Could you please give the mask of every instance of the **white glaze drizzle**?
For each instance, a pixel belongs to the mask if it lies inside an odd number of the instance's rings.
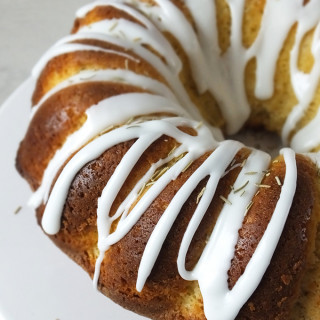
[[[135,73],[129,70],[115,69],[117,70],[106,69],[108,70],[84,70],[53,87],[50,91],[43,96],[37,105],[32,108],[31,120],[37,112],[40,107],[51,97],[58,92],[67,88],[71,86],[83,83],[96,82],[104,82],[123,83],[133,85],[137,87],[151,92],[164,97],[176,103],[177,103],[177,99],[172,91],[162,83],[158,81],[148,77],[141,75]]]
[[[181,63],[168,41],[164,37],[147,19],[137,12],[135,18],[143,19],[143,22],[148,25],[149,29],[146,29],[137,24],[121,19],[116,19],[99,22],[81,28],[76,35],[67,37],[57,43],[43,55],[32,71],[32,75],[36,78],[40,75],[41,71],[46,64],[53,58],[60,55],[77,51],[93,51],[117,54],[138,63],[140,62],[131,55],[113,50],[109,50],[94,46],[77,43],[70,43],[65,41],[71,41],[85,39],[92,39],[106,41],[119,45],[127,49],[131,49],[152,65],[165,79],[175,93],[180,102],[193,118],[200,121],[202,117],[177,76],[177,74],[181,69]],[[164,64],[159,57],[142,47],[142,46],[147,39],[152,43],[147,42],[151,47],[153,43],[160,43],[156,48],[166,56],[169,64]],[[120,39],[119,34],[114,34],[112,27],[115,23],[121,22],[122,26],[120,35],[124,35],[124,39]],[[135,13],[130,7],[117,5],[121,8],[127,9],[130,14]],[[135,36],[139,39],[139,34],[144,41],[140,43],[135,42]],[[134,32],[131,41],[128,31]],[[216,134],[221,137],[218,131]],[[105,37],[106,33],[109,37]]]
[[[309,106],[313,98],[319,84],[320,74],[320,23],[318,23],[314,33],[313,43],[311,49],[314,59],[314,65],[309,75],[298,70],[296,66],[298,58],[298,50],[296,47],[291,53],[291,67],[294,72],[292,79],[292,83],[299,101],[299,102],[294,108],[286,120],[282,133],[282,138],[284,142],[288,142],[289,135],[303,115]],[[315,120],[320,116],[318,116],[312,120],[304,127],[296,132],[291,141],[291,146],[298,152],[306,152],[320,144],[320,137],[316,134],[319,130],[318,126],[315,126]],[[304,29],[299,25],[297,33],[297,41],[301,42],[302,39],[305,32],[306,26]],[[320,8],[311,8],[320,11]],[[292,63],[296,60],[296,64]]]
[[[162,31],[168,31],[179,41],[183,48],[189,59],[192,71],[193,77],[197,85],[199,93],[204,93],[208,88],[208,80],[209,76],[202,50],[197,37],[192,27],[184,15],[172,2],[164,0],[156,0],[155,2],[158,6],[143,5],[139,4],[138,8],[147,14],[156,26]]]
[[[160,53],[168,63],[168,64],[174,71],[177,75],[182,67],[181,62],[171,45],[163,35],[153,24],[153,23],[140,12],[129,6],[124,4],[124,1],[98,1],[81,8],[77,13],[77,17],[83,17],[96,6],[103,5],[109,5],[125,12],[143,24],[145,28],[138,24],[122,19],[118,19],[104,20],[104,27],[99,22],[91,24],[89,26],[81,28],[80,31],[85,30],[89,27],[89,29],[93,29],[96,27],[101,30],[103,34],[107,34],[114,35],[119,38],[126,37],[124,38],[134,43],[136,38],[140,38],[142,42],[150,45]]]
[[[288,34],[294,23],[298,21],[298,28],[295,45],[292,50],[290,62],[290,73],[294,91],[299,101],[288,118],[283,130],[283,141],[287,141],[288,134],[294,129],[298,120],[302,118],[313,97],[320,78],[319,30],[319,24],[313,37],[312,53],[316,59],[311,74],[305,74],[298,70],[298,55],[302,38],[306,33],[317,25],[320,19],[320,3],[316,1],[311,1],[304,7],[301,0],[267,1],[259,33],[251,48],[245,49],[242,44],[242,21],[244,9],[244,1],[229,1],[232,20],[230,46],[225,54],[221,55],[218,44],[216,28],[212,28],[212,23],[216,24],[215,8],[212,1],[195,2],[190,0],[185,2],[192,13],[199,31],[207,61],[207,65],[211,65],[212,83],[209,88],[222,106],[221,110],[228,123],[228,133],[234,133],[240,128],[249,115],[250,110],[244,89],[244,71],[248,61],[255,57],[257,61],[255,96],[260,99],[267,99],[273,96],[274,90],[274,76],[278,57]],[[312,127],[301,132],[295,143],[303,151],[304,145],[301,141],[307,139],[305,131],[310,132]],[[270,23],[272,19],[282,22],[276,24]],[[173,27],[182,26],[181,20]],[[320,143],[319,137],[316,143]],[[283,12],[288,12],[284,16]]]
[[[196,23],[208,62],[212,71],[214,84],[212,88],[214,95],[222,107],[221,111],[228,122],[228,134],[237,131],[246,120],[250,110],[246,96],[244,84],[244,73],[246,65],[252,58],[256,58],[257,62],[255,96],[260,99],[266,99],[271,98],[274,92],[274,76],[278,57],[288,34],[294,23],[298,22],[298,30],[290,61],[290,73],[294,91],[299,101],[288,118],[282,135],[285,143],[289,133],[294,129],[298,120],[302,118],[305,110],[315,93],[315,87],[319,81],[318,66],[319,56],[318,52],[319,42],[319,37],[315,35],[312,52],[315,56],[315,64],[312,73],[301,79],[302,72],[298,71],[297,60],[301,41],[306,32],[316,26],[320,19],[320,1],[310,1],[305,7],[302,0],[267,1],[258,35],[251,47],[244,49],[242,42],[242,22],[244,11],[244,0],[236,1],[229,0],[228,3],[230,8],[232,20],[230,46],[222,56],[218,44],[217,27],[212,28],[212,24],[216,27],[216,9],[213,3],[209,0],[198,2],[187,0],[186,4],[190,8]],[[301,88],[306,92],[300,95]],[[306,134],[302,138],[307,139]],[[206,21],[213,21],[211,24]]]
[[[228,197],[228,199],[233,205],[225,204],[220,216],[221,218],[219,223],[226,228],[233,228],[233,230],[227,230],[228,236],[231,237],[231,245],[225,244],[224,250],[221,251],[217,250],[220,256],[225,254],[228,258],[223,257],[223,261],[232,259],[237,238],[237,230],[241,227],[242,221],[241,217],[243,217],[247,207],[256,192],[258,188],[257,185],[263,178],[263,171],[269,167],[270,160],[270,156],[260,151],[252,150],[252,151],[238,177],[234,185],[234,190],[245,183],[247,184],[245,195],[240,196],[235,192],[231,192]],[[219,175],[214,182],[214,187],[207,187],[199,203],[198,207],[189,224],[182,241],[178,257],[178,270],[182,277],[187,280],[195,280],[197,276],[196,275],[200,267],[201,263],[203,264],[204,259],[200,260],[197,267],[192,271],[187,271],[185,268],[185,261],[188,250],[194,235],[206,211],[212,200],[217,184],[220,179]],[[220,231],[217,230],[211,237],[208,245],[213,244],[218,237]],[[228,219],[237,218],[229,225],[227,224],[231,221],[226,222],[222,222],[221,219]],[[251,172],[253,171],[258,173],[248,177],[245,172]],[[234,214],[235,208],[239,215],[231,217],[230,215]],[[205,207],[201,210],[201,206]],[[208,181],[208,186],[210,181]]]
[[[29,200],[29,205],[36,208],[40,205],[42,201],[46,202],[49,194],[51,185],[57,173],[61,167],[73,153],[79,149],[89,141],[111,126],[116,126],[124,123],[135,116],[140,115],[156,113],[170,113],[175,114],[178,112],[183,115],[183,110],[179,106],[171,101],[160,96],[145,94],[134,93],[116,96],[103,100],[96,105],[91,107],[86,111],[87,119],[82,127],[68,137],[62,148],[57,151],[45,170],[41,185]],[[139,105],[140,114],[136,114],[136,109],[132,107],[131,101],[136,101]]]
[[[302,152],[301,153],[310,151],[319,146],[320,142],[320,125],[319,127],[320,119],[320,107],[315,117],[309,122],[307,126],[304,127],[295,134],[292,139],[291,144],[292,148],[298,152]],[[309,137],[306,141],[305,137]],[[320,66],[319,64],[319,68],[320,70]]]
[[[99,5],[110,5],[120,9],[142,22],[143,26],[121,19],[114,19],[82,27],[77,34],[64,39],[47,52],[34,69],[33,74],[36,78],[48,61],[54,57],[65,53],[79,51],[100,51],[121,56],[138,64],[140,60],[129,54],[88,45],[69,43],[81,39],[94,39],[110,42],[130,50],[152,65],[164,76],[170,88],[154,80],[125,70],[107,70],[88,78],[78,74],[57,85],[40,100],[39,107],[55,93],[73,84],[94,81],[109,81],[115,74],[115,82],[122,78],[128,83],[145,88],[155,94],[129,94],[113,97],[105,100],[87,110],[87,119],[83,127],[69,137],[63,147],[56,154],[46,170],[42,184],[33,197],[35,207],[48,198],[42,223],[45,231],[52,235],[59,231],[62,211],[69,188],[76,174],[84,165],[100,156],[104,151],[122,142],[137,139],[123,158],[98,199],[97,219],[99,256],[96,262],[94,284],[98,282],[100,267],[105,253],[111,245],[122,239],[136,223],[148,207],[168,184],[180,174],[188,164],[207,152],[214,150],[204,163],[196,170],[175,196],[152,233],[144,252],[138,272],[137,290],[141,291],[152,269],[166,236],[185,201],[203,178],[209,176],[206,188],[185,233],[180,249],[177,263],[180,275],[187,280],[198,280],[203,297],[206,317],[211,320],[224,320],[233,319],[246,301],[255,290],[268,266],[282,231],[294,196],[297,176],[294,152],[288,149],[283,150],[286,172],[278,203],[266,231],[244,273],[230,292],[227,283],[227,273],[233,256],[238,230],[241,226],[245,210],[257,189],[256,182],[260,180],[261,174],[243,177],[246,171],[256,171],[261,172],[267,168],[270,158],[265,153],[253,150],[237,179],[235,185],[243,183],[244,178],[249,181],[246,193],[242,198],[231,192],[227,198],[233,205],[225,204],[209,241],[196,267],[188,272],[185,267],[185,258],[193,236],[214,196],[217,184],[236,154],[242,147],[241,143],[226,141],[217,144],[207,128],[185,118],[174,117],[143,122],[136,126],[125,125],[99,136],[109,125],[121,125],[133,117],[161,112],[166,112],[188,117],[187,113],[175,101],[182,103],[192,117],[200,118],[190,98],[177,77],[182,68],[181,63],[172,47],[159,30],[166,30],[175,36],[186,52],[199,92],[210,91],[216,98],[227,121],[228,133],[236,132],[248,118],[250,111],[244,87],[244,71],[249,59],[257,59],[257,81],[255,91],[257,98],[266,99],[273,95],[276,64],[280,51],[291,27],[298,21],[296,41],[291,53],[290,70],[293,88],[299,101],[288,118],[283,133],[284,141],[302,116],[312,99],[320,76],[319,32],[320,26],[316,29],[312,47],[315,63],[311,72],[307,75],[298,70],[297,63],[300,44],[305,33],[316,26],[320,18],[320,3],[312,0],[304,7],[301,0],[267,1],[259,33],[253,45],[246,50],[242,43],[242,23],[245,0],[228,0],[232,18],[231,31],[231,44],[226,53],[221,54],[218,43],[215,1],[205,0],[198,2],[185,0],[197,28],[197,34],[182,13],[168,1],[157,0],[154,7],[132,1],[98,1],[79,10],[77,16],[82,17]],[[181,144],[172,154],[152,165],[119,207],[114,216],[110,217],[109,212],[118,193],[132,169],[149,145],[165,133]],[[291,142],[295,148],[304,150],[313,147],[320,142],[316,136],[312,141],[305,138],[315,129],[320,116],[318,112],[317,117],[295,135]],[[131,206],[139,197],[139,191],[151,178],[160,167],[182,154],[185,155],[146,190],[132,210]],[[64,167],[48,197],[52,182],[59,168],[75,150],[79,150]],[[198,136],[191,136],[177,129],[181,125],[192,127],[197,131]],[[144,48],[142,44],[147,44],[156,49],[165,59],[165,63],[150,51]],[[284,22],[276,26],[276,32],[270,26],[270,18]],[[110,225],[120,217],[116,231],[110,234]],[[130,109],[133,98],[137,107]],[[142,36],[142,41],[132,41]],[[271,38],[273,46],[268,45]]]
[[[229,165],[234,158],[237,152],[241,149],[242,144],[227,140],[220,145],[210,156],[192,175],[188,180],[179,190],[161,217],[149,239],[143,254],[139,269],[137,283],[137,290],[141,291],[155,263],[162,246],[168,234],[182,207],[201,180],[205,179],[208,175],[210,177],[206,185],[206,189],[194,214],[193,217],[196,217],[200,213],[202,219],[212,199],[219,181]],[[223,156],[224,161],[220,161]],[[208,199],[210,201],[204,201]],[[189,232],[187,231],[185,235]]]
[[[85,164],[101,155],[104,151],[122,142],[125,142],[137,138],[145,140],[151,139],[149,145],[164,133],[174,138],[185,146],[185,150],[195,148],[192,144],[197,141],[196,150],[201,150],[197,152],[198,156],[216,144],[213,138],[208,139],[207,136],[211,136],[208,130],[205,126],[199,129],[199,135],[194,137],[184,133],[175,127],[185,124],[196,126],[196,122],[189,121],[183,118],[168,118],[168,119],[149,121],[144,122],[136,126],[124,126],[109,132],[95,139],[80,150],[67,164],[59,176],[53,188],[45,209],[44,218],[42,222],[45,231],[50,234],[54,234],[58,232],[60,228],[60,222],[54,224],[53,221],[60,221],[63,205],[67,195],[65,189],[61,188],[62,184],[67,185],[66,190],[68,190],[73,179],[76,174]],[[136,161],[140,158],[142,154],[147,148],[149,144],[144,144],[145,148],[140,153],[135,151],[134,155],[138,154]],[[131,163],[127,161],[125,167],[131,167]],[[55,198],[55,202],[50,202],[51,198]],[[120,182],[125,183],[120,178]],[[50,219],[48,224],[47,219]],[[49,212],[55,212],[54,214]]]
[[[38,78],[41,71],[49,61],[55,57],[60,55],[77,51],[97,51],[121,56],[125,58],[133,61],[139,64],[139,60],[128,54],[118,51],[109,49],[105,49],[98,47],[90,45],[79,44],[75,43],[69,43],[59,46],[55,46],[50,49],[45,55],[43,55],[39,61],[33,69],[32,72],[33,77]]]
[[[225,248],[234,249],[235,238],[233,233],[229,231],[235,222],[238,210],[227,210],[230,212],[221,212],[215,228],[207,245],[194,271],[196,280],[198,280],[201,292],[207,301],[204,305],[205,312],[207,319],[222,319],[231,320],[235,318],[242,306],[249,298],[254,290],[259,284],[270,262],[277,245],[288,215],[295,192],[297,175],[295,156],[294,152],[290,149],[283,149],[283,153],[286,166],[286,173],[284,183],[274,212],[266,230],[243,274],[238,280],[232,290],[229,290],[227,281],[228,277],[227,272],[231,263],[229,258],[234,256]],[[210,258],[214,254],[215,259]],[[241,212],[239,217],[242,221]],[[216,235],[220,230],[220,234]]]
[[[314,0],[303,6],[303,0],[267,1],[258,35],[252,46],[246,50],[242,45],[242,21],[244,10],[244,0],[234,1],[228,0],[232,19],[230,48],[222,55],[218,45],[216,10],[213,1],[205,0],[198,3],[188,0],[185,3],[193,16],[198,31],[198,35],[193,32],[191,25],[175,6],[168,1],[158,0],[156,6],[152,6],[135,1],[98,1],[88,5],[78,11],[77,16],[83,17],[97,6],[109,5],[124,11],[143,23],[146,28],[123,19],[115,19],[104,21],[105,27],[104,32],[115,37],[119,37],[119,33],[132,40],[129,33],[133,30],[139,30],[143,32],[143,43],[157,46],[157,50],[167,59],[169,66],[173,67],[176,72],[182,68],[179,60],[171,46],[157,29],[170,31],[175,36],[183,47],[189,58],[194,77],[201,92],[207,89],[211,91],[221,106],[221,110],[227,122],[227,133],[234,133],[239,130],[250,114],[250,109],[247,99],[244,86],[244,70],[249,60],[256,57],[257,63],[255,96],[260,99],[266,99],[272,97],[274,90],[274,76],[276,68],[277,59],[290,29],[297,21],[298,27],[295,43],[291,52],[290,67],[290,72],[293,88],[299,102],[290,113],[284,126],[282,135],[284,143],[288,142],[288,136],[303,116],[313,97],[320,77],[319,66],[320,60],[317,30],[314,37],[312,52],[315,58],[315,63],[311,74],[305,74],[298,70],[297,61],[301,41],[306,32],[315,27],[320,19],[320,3]],[[301,142],[312,129],[312,123],[310,127],[297,134],[295,141],[295,147],[304,152],[304,146]],[[98,22],[82,28],[86,32],[102,23]],[[126,3],[136,7],[147,15],[148,19]],[[117,23],[116,27],[110,31],[111,23]],[[270,21],[275,19],[279,21],[276,25]],[[158,27],[154,27],[150,20]],[[172,23],[173,18],[176,23]]]
[[[160,39],[152,33],[149,35],[147,30],[139,26],[135,28],[138,24],[130,23],[122,19],[118,20],[114,19],[112,20],[98,22],[86,27],[82,27],[79,32],[85,38],[87,35],[92,37],[92,31],[98,34],[107,34],[112,26],[118,21],[118,26],[111,31],[115,32],[122,26],[120,34],[123,34],[126,39],[126,43],[134,43],[134,39],[140,38],[144,40],[132,49],[153,66],[165,79],[175,93],[180,102],[187,110],[194,119],[202,119],[194,104],[177,76],[181,68],[181,62],[176,62],[177,58],[175,55],[174,59],[174,63],[172,67],[163,63],[159,57],[142,47],[143,43],[146,42],[152,46],[154,41],[147,42],[146,39]],[[167,50],[167,56],[170,56],[171,51],[168,44],[159,52],[163,52],[164,55]],[[143,34],[133,32],[138,28],[138,31],[144,31]],[[131,35],[126,31],[122,30],[130,30]],[[116,39],[120,39],[117,34],[116,35]],[[115,43],[111,39],[110,43]],[[155,49],[161,49],[159,46]],[[96,37],[92,38],[96,40]],[[122,42],[118,42],[119,45]]]

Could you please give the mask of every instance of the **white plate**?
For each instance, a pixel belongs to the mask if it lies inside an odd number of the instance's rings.
[[[1,210],[0,233],[0,319],[9,320],[19,320],[23,319],[32,320],[86,320],[90,319],[97,320],[139,320],[146,319],[123,309],[93,289],[91,280],[86,273],[59,250],[42,232],[36,221],[34,212],[25,206],[31,192],[25,181],[19,176],[14,167],[16,151],[19,144],[25,133],[30,113],[30,99],[33,86],[33,82],[30,78],[21,87],[16,90],[0,109],[0,206]],[[15,215],[16,209],[22,205],[22,210]]]

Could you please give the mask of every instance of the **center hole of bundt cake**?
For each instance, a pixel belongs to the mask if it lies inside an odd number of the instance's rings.
[[[242,130],[236,134],[226,138],[239,141],[250,147],[252,147],[264,151],[268,153],[273,157],[275,157],[279,154],[279,150],[284,147],[279,136],[275,133],[262,129],[251,128],[247,128]]]

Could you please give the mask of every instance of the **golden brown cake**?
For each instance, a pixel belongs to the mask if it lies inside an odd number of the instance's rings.
[[[79,10],[71,35],[58,42],[42,57],[32,72],[37,80],[32,99],[33,109],[29,127],[17,153],[17,169],[35,191],[29,203],[36,209],[39,224],[56,245],[87,271],[101,292],[125,308],[154,319],[208,320],[301,319],[313,320],[320,318],[319,242],[320,196],[318,167],[320,139],[318,107],[320,100],[318,85],[320,77],[320,1],[273,0],[143,1],[97,1]],[[222,139],[222,133],[229,135],[247,127],[264,128],[278,133],[289,148],[282,149],[279,156],[273,159],[265,152],[248,147],[239,142]]]

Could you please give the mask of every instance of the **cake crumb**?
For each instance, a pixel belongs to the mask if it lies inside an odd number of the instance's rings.
[[[290,275],[282,275],[281,278],[282,282],[286,285],[289,285],[292,279],[292,276]]]
[[[15,215],[19,213],[21,211],[22,207],[23,206],[18,206],[14,212]]]
[[[248,304],[248,305],[250,309],[250,311],[253,311],[251,312],[255,311],[255,307],[253,303],[251,302],[249,303]]]
[[[281,306],[287,299],[287,297],[284,297],[277,303],[278,307],[282,307]]]

